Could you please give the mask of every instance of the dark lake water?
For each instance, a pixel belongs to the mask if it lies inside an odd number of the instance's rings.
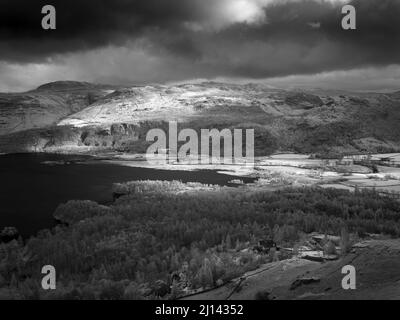
[[[180,180],[184,182],[197,182],[222,185],[229,185],[229,181],[236,178],[231,176],[220,174],[214,171],[174,171],[137,168],[101,163],[75,163],[60,165],[51,165],[43,163],[49,161],[71,161],[84,158],[80,156],[74,156],[43,154],[18,154],[14,155],[0,155],[0,230],[7,226],[15,226],[24,237],[36,234],[41,229],[54,227],[53,213],[59,204],[72,200],[93,200],[104,204],[112,202],[111,188],[113,183],[137,180]],[[254,179],[241,179],[248,183]]]

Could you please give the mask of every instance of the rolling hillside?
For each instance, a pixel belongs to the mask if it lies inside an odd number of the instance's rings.
[[[111,151],[144,152],[146,148],[145,135],[150,128],[167,128],[170,120],[178,120],[180,128],[192,128],[196,130],[203,128],[256,128],[256,155],[262,155],[281,150],[288,150],[305,153],[314,153],[326,156],[334,156],[338,154],[361,152],[398,152],[400,148],[400,97],[398,92],[390,94],[368,93],[357,93],[317,90],[308,91],[276,89],[261,85],[238,85],[209,82],[169,86],[158,85],[123,88],[92,85],[87,83],[62,82],[45,85],[27,94],[3,94],[1,111],[3,124],[0,130],[0,152],[38,151],[61,152]]]
[[[0,135],[23,131],[28,129],[39,128],[57,124],[59,120],[86,107],[101,97],[107,94],[110,87],[80,82],[65,81],[46,84],[32,91],[24,93],[0,93]]]

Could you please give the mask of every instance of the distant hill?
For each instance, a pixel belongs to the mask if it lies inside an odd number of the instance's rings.
[[[0,118],[2,122],[0,142],[0,152],[7,152],[13,148],[17,151],[64,151],[67,145],[69,150],[82,151],[86,148],[97,150],[114,150],[132,152],[144,152],[143,140],[148,129],[158,127],[167,128],[166,121],[177,120],[182,128],[256,128],[256,154],[261,155],[281,150],[289,150],[305,153],[314,153],[329,157],[345,153],[370,152],[400,152],[400,91],[391,94],[369,93],[356,93],[321,90],[283,90],[261,85],[238,85],[210,82],[169,86],[157,85],[121,88],[80,82],[57,82],[44,85],[33,91],[23,94],[0,94]],[[16,146],[10,147],[10,141],[18,141]],[[29,133],[20,131],[31,129]]]
[[[95,84],[87,82],[71,81],[56,81],[39,86],[35,91],[45,91],[58,92],[60,91],[64,92],[83,91],[91,91],[116,89],[117,87],[109,85]]]
[[[63,81],[61,82],[55,82],[43,85],[35,90],[24,93],[0,93],[0,135],[36,128],[42,128],[51,125],[55,125],[63,118],[84,108],[110,92],[111,86],[97,85],[81,82]]]
[[[400,99],[400,91],[398,91],[389,95],[391,96],[391,97],[395,99]]]

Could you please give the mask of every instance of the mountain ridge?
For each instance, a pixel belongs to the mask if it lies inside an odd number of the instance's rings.
[[[33,90],[20,93],[0,93],[0,135],[13,133],[30,129],[39,128],[57,124],[59,120],[84,108],[109,92],[112,86],[98,85],[81,82],[63,81],[45,84]]]
[[[177,120],[180,127],[198,130],[202,128],[255,128],[256,154],[261,155],[281,150],[291,150],[296,152],[321,154],[328,156],[345,153],[366,152],[396,152],[400,150],[400,90],[389,94],[377,93],[350,93],[321,90],[286,90],[255,84],[242,85],[213,82],[205,82],[193,84],[136,86],[130,87],[99,85],[84,82],[62,81],[43,85],[33,91],[23,94],[17,94],[14,99],[19,107],[12,109],[10,101],[8,110],[14,123],[21,105],[18,99],[30,98],[25,109],[31,111],[28,103],[52,110],[46,121],[21,126],[17,131],[10,126],[0,129],[0,152],[22,151],[59,152],[71,149],[75,152],[84,152],[88,148],[95,151],[120,151],[137,153],[146,151],[145,136],[148,129],[161,127],[165,128],[168,121]],[[0,114],[4,115],[4,95],[0,95]],[[10,146],[10,141],[17,141],[16,146]],[[31,102],[38,97],[42,100]]]

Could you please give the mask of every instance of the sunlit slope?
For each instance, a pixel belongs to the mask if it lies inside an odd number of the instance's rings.
[[[25,106],[21,101],[18,108],[3,103],[2,114],[8,109],[8,115],[1,130],[0,152],[21,151],[62,151],[66,148],[83,152],[86,147],[99,152],[105,149],[110,151],[141,152],[146,149],[143,143],[147,131],[152,128],[168,129],[168,121],[175,120],[179,122],[179,127],[199,130],[203,128],[255,128],[256,156],[278,151],[288,151],[319,154],[325,156],[335,156],[339,154],[364,152],[383,153],[400,151],[400,97],[398,92],[390,94],[376,93],[361,93],[321,90],[279,89],[257,84],[238,85],[210,82],[175,85],[155,85],[128,87],[112,87],[70,82],[45,85],[32,92],[14,97],[14,100],[29,101]],[[31,129],[29,133],[21,131]]]
[[[63,118],[86,107],[101,97],[109,92],[108,87],[79,82],[56,82],[41,86],[35,90],[24,93],[0,93],[0,135],[36,128],[42,128],[50,125],[54,125]]]

